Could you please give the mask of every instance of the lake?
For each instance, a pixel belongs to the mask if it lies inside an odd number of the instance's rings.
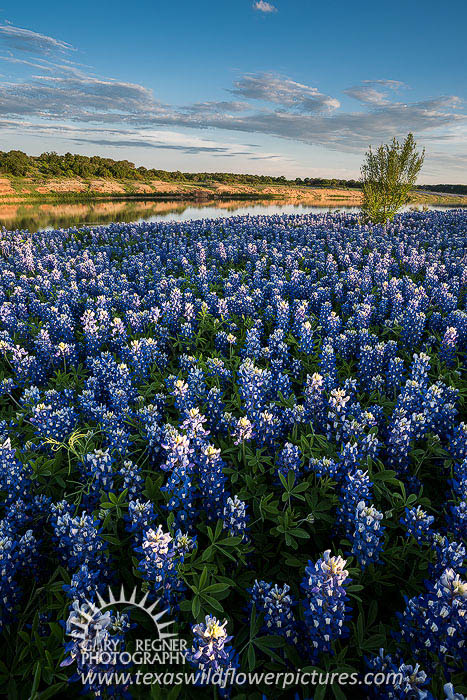
[[[260,200],[184,202],[180,201],[130,201],[100,200],[95,202],[73,203],[68,202],[58,203],[22,203],[0,204],[0,228],[3,226],[10,230],[27,229],[33,232],[46,229],[79,226],[104,225],[112,222],[173,221],[186,221],[195,219],[225,217],[234,215],[289,214],[320,213],[337,211],[356,212],[359,207],[343,206],[320,206],[304,203],[299,204],[283,201]],[[426,208],[446,210],[453,207],[439,206]],[[416,207],[421,210],[422,206]]]

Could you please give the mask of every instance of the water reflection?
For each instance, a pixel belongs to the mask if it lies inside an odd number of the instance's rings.
[[[101,200],[94,202],[79,203],[7,204],[0,204],[0,225],[12,230],[19,229],[27,229],[33,232],[49,228],[63,228],[82,225],[101,225],[117,221],[124,222],[161,221],[166,220],[185,221],[193,219],[223,217],[234,215],[247,215],[286,213],[291,214],[314,213],[339,210],[351,212],[358,211],[358,207],[346,206],[324,205],[318,206],[312,203],[262,200],[203,201],[199,202],[163,201],[106,201]],[[428,207],[429,208],[446,209],[450,207]]]

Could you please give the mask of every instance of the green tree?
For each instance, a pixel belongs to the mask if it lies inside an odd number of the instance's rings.
[[[15,176],[23,176],[27,174],[29,163],[29,158],[24,152],[17,150],[12,150],[7,153],[2,154],[2,158],[0,159],[1,169],[5,172],[13,174]]]
[[[365,156],[365,161],[361,168],[361,179],[363,190],[363,201],[362,208],[365,219],[377,223],[385,223],[393,218],[402,206],[407,203],[410,192],[415,183],[424,160],[425,151],[418,152],[413,134],[409,133],[402,145],[394,138],[391,144],[381,144],[375,152],[370,147]]]

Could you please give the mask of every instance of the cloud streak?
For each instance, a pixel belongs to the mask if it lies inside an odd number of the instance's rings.
[[[368,80],[359,85],[344,90],[344,93],[364,104],[372,106],[378,106],[385,105],[390,103],[389,95],[391,90],[397,92],[402,88],[407,87],[401,81],[380,79],[372,81]]]
[[[16,27],[12,25],[2,25],[0,28],[0,44],[10,50],[36,54],[49,54],[59,52],[75,51],[75,49],[68,43],[27,29]]]
[[[258,100],[275,104],[286,110],[291,109],[298,112],[309,113],[325,111],[331,112],[340,106],[339,101],[335,98],[320,93],[318,89],[272,74],[249,74],[236,81],[231,92],[237,96],[253,100]]]
[[[445,96],[410,103],[390,102],[365,95],[365,105],[372,108],[353,112],[346,112],[338,108],[339,101],[321,93],[316,89],[281,77],[248,75],[238,80],[230,91],[244,101],[207,102],[179,107],[156,101],[151,91],[138,84],[91,77],[37,75],[28,81],[16,83],[4,82],[0,94],[0,115],[6,118],[32,118],[75,122],[86,124],[124,124],[135,129],[148,129],[161,126],[170,127],[208,128],[254,134],[262,134],[349,151],[356,151],[373,143],[412,131],[418,134],[457,126],[465,127],[467,115],[457,112],[462,103],[456,96]]]

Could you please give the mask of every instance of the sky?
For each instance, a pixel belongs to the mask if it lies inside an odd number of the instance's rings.
[[[147,1],[83,0],[77,3],[0,0],[0,150],[20,149],[34,156],[44,151],[69,152],[131,160],[138,165],[169,170],[252,173],[301,177],[356,178],[366,149],[413,132],[419,146],[426,147],[425,163],[419,181],[426,183],[467,183],[467,97],[465,31],[467,11],[466,0],[410,2],[400,0],[312,2],[308,0],[195,0]]]

